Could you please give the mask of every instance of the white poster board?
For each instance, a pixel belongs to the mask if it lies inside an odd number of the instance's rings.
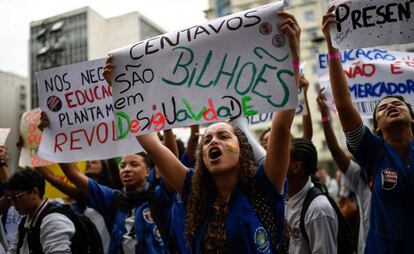
[[[334,2],[336,7],[335,12],[337,24],[331,26],[331,39],[334,47],[341,49],[353,49],[386,45],[395,44],[400,44],[414,42],[414,1],[408,0],[339,0]]]
[[[102,74],[105,58],[92,61],[79,63],[50,69],[36,73],[38,85],[39,103],[42,110],[47,114],[50,124],[48,128],[44,129],[39,151],[40,157],[56,162],[73,162],[85,160],[95,160],[106,159],[138,152],[142,150],[135,138],[117,141],[113,111],[111,88],[103,78]]]
[[[117,136],[123,138],[172,128],[223,120],[240,116],[248,116],[266,112],[270,112],[297,107],[297,90],[295,82],[292,62],[287,37],[277,29],[281,19],[276,13],[283,8],[283,1],[212,20],[206,23],[146,40],[111,52],[115,68],[112,77],[112,86],[117,125]]]
[[[42,138],[42,131],[37,127],[40,123],[40,117],[41,109],[37,108],[30,111],[24,113],[21,118],[20,125],[20,134],[23,140],[23,147],[21,148],[19,160],[19,166],[23,168],[26,167],[37,167],[44,166],[52,164],[52,162],[45,160],[41,159],[38,154],[39,148],[40,143]]]
[[[9,134],[11,129],[9,128],[0,128],[0,145],[4,145]]]
[[[365,49],[357,49],[345,50],[341,52],[341,60],[346,78],[347,78],[350,92],[355,106],[364,118],[372,118],[375,106],[382,97],[389,95],[402,95],[410,104],[414,105],[414,53],[392,51],[381,49],[367,48]],[[321,87],[327,87],[325,95],[331,108],[334,108],[334,101],[332,96],[331,87],[328,70],[328,58],[327,54],[318,54],[317,59],[319,80]]]

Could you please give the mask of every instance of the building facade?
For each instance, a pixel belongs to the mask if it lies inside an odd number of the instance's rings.
[[[75,10],[41,20],[31,22],[30,27],[30,43],[29,41],[30,54],[29,58],[30,62],[29,67],[31,90],[31,107],[35,109],[39,105],[38,101],[37,84],[35,74],[38,71],[64,65],[106,57],[110,50],[131,44],[166,32],[138,12],[134,12],[106,19],[101,16],[89,7],[85,7],[80,9]]]
[[[20,119],[22,115],[27,109],[29,104],[28,87],[28,82],[27,78],[7,72],[0,71],[0,128],[10,128],[11,130],[6,141],[9,153],[9,168],[11,172],[14,172],[17,167],[19,157],[19,153],[16,147],[19,135],[20,123]]]

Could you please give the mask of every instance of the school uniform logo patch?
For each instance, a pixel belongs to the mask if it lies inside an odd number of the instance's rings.
[[[144,209],[143,212],[143,217],[146,222],[150,223],[154,223],[150,209],[148,207]]]
[[[298,244],[302,243],[301,242],[301,231],[299,227],[293,227],[291,234],[291,239],[290,239],[293,243]]]
[[[158,227],[155,225],[152,230],[152,231],[154,238],[158,244],[162,246],[163,244],[162,238],[159,229],[158,231]]]
[[[269,238],[267,233],[263,227],[257,227],[254,234],[254,242],[255,242],[258,253],[269,253],[270,249],[270,243]]]
[[[398,175],[397,171],[391,168],[388,168],[381,171],[382,187],[385,190],[392,190],[397,185],[398,179]]]

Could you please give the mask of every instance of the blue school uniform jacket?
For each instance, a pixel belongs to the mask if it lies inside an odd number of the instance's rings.
[[[255,210],[248,197],[241,191],[239,187],[236,187],[229,205],[229,211],[225,223],[225,227],[228,244],[230,248],[231,253],[264,253],[269,254],[273,253],[271,247],[268,234],[256,214]],[[272,212],[277,220],[278,240],[277,238],[280,247],[283,239],[284,207],[284,196],[278,192],[267,178],[264,171],[263,163],[261,163],[257,170],[256,175],[257,183],[265,192],[272,205]],[[212,204],[218,195],[211,193],[208,199],[209,204],[206,218],[196,233],[196,237],[190,244],[190,248],[187,253],[201,253],[201,249],[203,242],[209,216]],[[183,200],[186,201],[191,190],[191,178],[194,171],[189,171],[186,177],[183,194]]]
[[[118,195],[119,190],[112,189],[105,186],[97,184],[94,180],[89,179],[89,192],[91,207],[98,211],[103,217],[108,229],[112,228],[111,235],[111,239],[109,247],[109,254],[123,254],[122,243],[122,238],[126,231],[125,226],[125,219],[128,217],[127,212],[119,208],[111,208],[113,199]],[[144,202],[135,208],[135,223],[136,239],[139,244],[135,247],[136,253],[156,253],[167,254],[168,252],[164,246],[160,233],[150,214],[149,206],[149,202]],[[163,200],[166,196],[160,188],[157,188],[155,192],[156,195]],[[115,210],[115,217],[111,214]]]
[[[355,150],[350,149],[353,154],[363,169],[363,175],[368,183],[373,178],[371,207],[370,214],[370,226],[367,239],[365,253],[413,253],[414,247],[414,142],[411,142],[409,148],[409,165],[405,165],[396,151],[379,136],[374,136],[366,126],[365,133],[359,147]],[[379,157],[377,150],[385,148],[385,156],[381,155],[382,160],[374,157]],[[379,165],[372,173],[369,165]]]

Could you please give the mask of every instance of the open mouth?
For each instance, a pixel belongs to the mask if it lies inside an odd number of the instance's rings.
[[[132,178],[132,176],[128,175],[122,175],[122,180],[126,182],[131,180]]]
[[[399,111],[396,109],[391,109],[387,111],[387,116],[394,116],[399,114]]]
[[[213,148],[209,150],[209,158],[214,160],[215,159],[219,158],[220,157],[222,153],[219,148]]]

